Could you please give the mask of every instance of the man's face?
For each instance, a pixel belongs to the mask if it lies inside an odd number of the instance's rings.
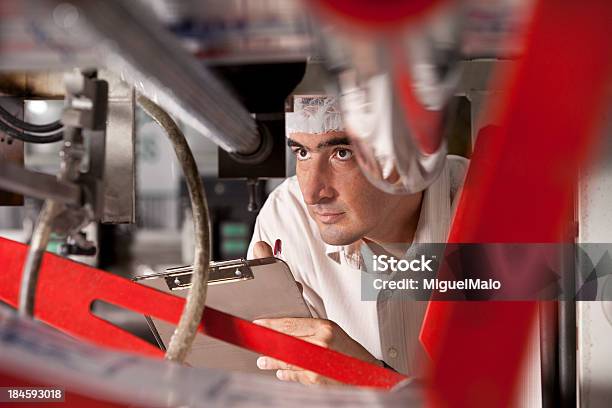
[[[401,198],[383,192],[374,187],[361,173],[349,140],[344,132],[329,132],[321,134],[293,133],[289,135],[288,143],[296,157],[296,172],[302,194],[310,215],[316,222],[323,240],[330,245],[348,245],[364,237],[387,221],[389,214],[395,210]]]

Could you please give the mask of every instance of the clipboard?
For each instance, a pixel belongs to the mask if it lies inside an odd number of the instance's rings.
[[[270,257],[260,259],[246,260],[242,259],[210,263],[210,274],[207,293],[206,305],[251,321],[260,318],[300,317],[312,317],[310,311],[302,296],[301,291],[287,264],[278,258]],[[256,373],[274,376],[276,372],[257,369],[256,362],[258,354],[198,333],[186,360],[191,366],[213,368],[235,371]],[[181,297],[186,297],[191,286],[192,266],[183,266],[168,269],[160,273],[138,276],[134,278],[135,282]],[[174,325],[158,319],[145,316],[148,324],[161,349],[165,350],[175,329]]]

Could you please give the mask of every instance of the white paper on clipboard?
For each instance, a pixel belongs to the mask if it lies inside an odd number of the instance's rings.
[[[312,317],[309,309],[302,296],[301,291],[286,263],[277,258],[270,257],[261,259],[212,262],[206,302],[208,306],[250,321],[260,318],[299,317]],[[256,365],[258,354],[198,333],[186,360],[192,367],[203,367],[275,375],[275,371],[259,370]],[[170,268],[163,273],[139,276],[134,279],[138,283],[185,298],[189,291],[191,276],[191,267]],[[159,319],[147,317],[147,321],[162,348],[168,345],[176,326]]]

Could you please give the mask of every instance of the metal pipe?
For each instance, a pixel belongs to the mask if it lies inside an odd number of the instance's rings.
[[[192,207],[195,237],[195,244],[192,283],[178,326],[171,339],[166,354],[166,359],[183,363],[197,333],[198,326],[201,322],[205,303],[209,274],[210,252],[210,225],[207,204],[202,183],[194,157],[182,132],[170,116],[156,104],[143,95],[139,95],[137,101],[147,114],[163,128],[172,143],[178,160],[181,165],[188,189]]]
[[[124,80],[134,85],[139,93],[153,99],[167,111],[209,138],[226,151],[248,155],[256,151],[260,143],[260,137],[254,119],[241,103],[215,75],[186,51],[182,45],[163,27],[152,13],[137,2],[114,1],[104,2],[71,1],[85,18],[84,28],[93,29],[106,40],[107,47],[101,53],[109,69],[119,73]]]
[[[60,203],[72,205],[79,205],[81,201],[81,190],[78,185],[65,181],[61,181],[49,174],[42,173],[31,171],[19,166],[6,162],[0,162],[0,188],[31,197],[42,199],[53,199]]]

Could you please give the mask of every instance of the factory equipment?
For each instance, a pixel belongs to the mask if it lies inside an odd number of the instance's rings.
[[[607,107],[612,60],[605,40],[612,8],[602,0],[554,6],[538,0],[456,1],[400,1],[382,5],[367,0],[267,1],[206,1],[203,6],[186,0],[124,1],[3,0],[0,7],[0,206],[20,206],[26,196],[44,201],[26,246],[0,237],[0,259],[8,266],[0,275],[0,300],[20,310],[21,319],[0,310],[0,332],[24,340],[11,346],[19,356],[19,344],[39,344],[43,331],[26,318],[33,317],[78,338],[120,350],[161,358],[164,352],[89,312],[96,299],[179,325],[164,357],[182,363],[197,332],[306,368],[348,384],[399,390],[395,398],[372,391],[336,394],[358,405],[371,401],[384,407],[421,397],[432,403],[511,404],[534,320],[539,315],[541,388],[531,392],[547,406],[573,404],[577,382],[581,404],[606,400],[593,373],[606,373],[584,349],[605,353],[588,338],[593,333],[609,333],[607,309],[596,313],[589,303],[578,314],[595,320],[576,321],[574,301],[540,312],[535,301],[520,305],[431,302],[421,338],[432,360],[431,388],[420,396],[421,387],[400,374],[269,330],[212,308],[204,309],[211,254],[225,257],[244,249],[248,217],[216,223],[217,212],[210,220],[203,184],[216,191],[212,203],[218,209],[234,196],[248,202],[233,203],[256,213],[265,197],[260,180],[288,177],[285,138],[285,113],[292,110],[294,95],[336,94],[362,171],[376,187],[390,194],[413,194],[424,190],[440,175],[449,146],[449,133],[457,129],[457,97],[464,97],[469,108],[464,145],[475,145],[472,164],[450,237],[450,242],[574,242],[576,237],[565,234],[575,220],[569,215],[590,208],[605,213],[604,207],[581,196],[578,207],[572,201],[580,172],[598,140],[598,114]],[[182,195],[190,199],[191,214],[184,219],[193,225],[193,274],[190,293],[185,301],[88,266],[45,253],[51,241],[58,241],[61,256],[94,257],[102,244],[87,230],[137,222],[136,109],[141,109],[160,125],[171,142],[183,175]],[[246,195],[222,195],[229,181],[203,179],[184,130],[189,129],[217,144],[218,179],[241,179]],[[47,145],[62,144],[55,157],[60,169],[52,173],[35,170],[27,162],[26,145]],[[166,401],[193,404],[196,377],[179,368],[177,376],[186,386],[167,380],[162,396],[137,401],[155,404],[176,392],[188,393]],[[26,119],[26,102],[61,102],[60,119],[40,124]],[[592,81],[567,93],[573,100],[554,103],[556,84],[588,78]],[[54,350],[86,360],[75,345],[54,337]],[[221,228],[238,248],[209,242]],[[331,405],[333,391],[321,391],[311,404]],[[471,381],[486,380],[492,392],[475,394]],[[580,227],[580,239],[591,240],[597,235],[589,223]],[[118,402],[125,403],[125,390],[115,383],[103,382],[106,392],[117,386]],[[542,171],[537,182],[520,180],[535,175],[542,163],[560,172]],[[506,358],[495,360],[491,343],[503,344]],[[273,387],[252,404],[278,400]],[[8,366],[12,380],[21,363],[11,356]],[[88,394],[62,369],[74,392]],[[25,358],[23,368],[45,361],[45,357]],[[536,202],[511,200],[526,192]],[[454,360],[458,349],[478,348]],[[141,371],[150,363],[140,359],[134,366]],[[465,324],[478,315],[486,324]],[[238,381],[236,377],[219,377],[219,383]],[[158,369],[172,377],[173,366]],[[575,339],[575,325],[586,338]],[[574,344],[579,344],[577,368]],[[569,36],[560,27],[574,28]],[[575,113],[573,103],[585,107]],[[596,56],[588,57],[587,44]],[[592,372],[583,364],[596,364]],[[101,360],[116,357],[102,353]],[[552,69],[543,80],[543,69]]]

